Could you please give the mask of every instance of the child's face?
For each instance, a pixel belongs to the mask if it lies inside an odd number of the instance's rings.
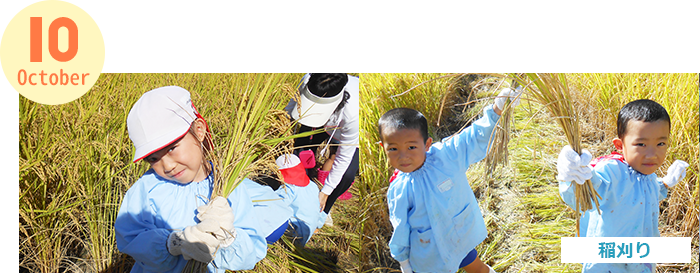
[[[415,129],[402,129],[398,130],[387,130],[386,132],[382,132],[382,144],[391,166],[405,173],[410,173],[420,168],[423,164],[426,157],[426,153],[432,143],[432,139],[430,138],[424,142],[420,131]]]
[[[669,139],[670,127],[669,123],[665,121],[646,122],[635,120],[630,120],[627,125],[627,132],[621,140],[617,138],[613,141],[617,150],[621,152],[630,166],[641,173],[648,175],[654,173],[661,165],[664,162],[668,146],[667,145]]]
[[[144,160],[149,163],[156,173],[163,178],[183,184],[187,184],[194,181],[201,181],[205,179],[207,175],[203,163],[203,155],[200,148],[201,142],[196,139],[194,135],[188,132],[185,136],[169,145],[145,157]]]

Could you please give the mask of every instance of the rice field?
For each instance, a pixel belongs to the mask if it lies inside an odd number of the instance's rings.
[[[218,149],[231,146],[242,147],[234,153],[240,165],[236,178],[275,173],[274,158],[291,147],[293,128],[282,110],[292,96],[302,74],[102,74],[92,90],[74,102],[57,106],[40,105],[20,97],[19,144],[19,272],[128,272],[134,260],[116,249],[113,225],[124,192],[149,168],[145,162],[131,163],[133,148],[126,130],[126,114],[143,92],[166,85],[178,85],[190,91],[196,107],[208,122]],[[251,272],[400,272],[398,263],[389,254],[388,242],[392,232],[385,197],[391,170],[380,147],[375,122],[385,111],[397,107],[409,107],[422,111],[429,122],[431,137],[438,139],[451,135],[469,124],[503,87],[514,84],[499,74],[360,74],[361,118],[360,171],[351,190],[353,199],[337,202],[332,211],[334,226],[326,226],[303,248],[296,247],[285,237],[268,248],[268,255]],[[467,173],[484,216],[489,236],[478,248],[480,258],[499,272],[579,272],[580,265],[559,263],[560,237],[575,237],[575,215],[560,199],[555,178],[555,163],[559,149],[568,143],[565,134],[550,114],[526,92],[511,115],[506,161],[498,165],[474,164]],[[661,204],[660,236],[692,236],[693,262],[689,264],[659,264],[657,272],[698,272],[699,163],[698,158],[698,74],[565,74],[573,100],[572,105],[581,116],[580,125],[581,146],[597,156],[611,152],[617,112],[625,103],[638,98],[654,99],[668,109],[672,122],[672,136],[666,162],[658,174],[662,175],[675,158],[691,163],[687,175]],[[262,107],[243,109],[257,100]],[[247,120],[256,120],[255,126],[243,126]]]

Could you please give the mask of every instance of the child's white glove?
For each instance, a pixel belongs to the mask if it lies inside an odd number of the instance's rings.
[[[689,164],[681,160],[677,160],[668,168],[666,176],[662,178],[662,180],[666,186],[670,188],[674,186],[681,180],[685,177],[686,173],[686,168],[689,167]]]
[[[220,243],[218,239],[215,238],[207,232],[212,232],[219,228],[219,224],[213,220],[207,220],[195,225],[186,227],[183,231],[176,231],[171,233],[167,240],[167,248],[169,253],[174,256],[182,255],[187,260],[193,259],[204,263],[208,263],[214,259],[214,255]]]
[[[402,273],[413,273],[413,271],[411,267],[408,259],[406,260],[398,262],[400,263],[400,265]]]
[[[519,87],[515,90],[514,90],[510,88],[505,88],[499,93],[494,102],[495,105],[498,109],[503,110],[505,106],[507,99],[511,99],[511,107],[515,107],[515,106],[519,105],[520,101],[521,87]]]
[[[584,149],[583,148],[581,156],[568,145],[567,145],[560,152],[557,163],[557,169],[558,173],[556,179],[564,182],[573,181],[580,185],[585,183],[585,181],[592,178],[592,173],[591,169],[588,165],[592,158],[592,156],[588,150]]]
[[[236,237],[236,232],[233,224],[234,222],[234,216],[233,211],[229,204],[227,199],[221,196],[218,196],[207,204],[203,206],[198,207],[197,211],[198,211],[197,217],[200,221],[211,220],[218,222],[219,228],[213,232],[217,239],[219,239],[222,247],[227,247],[232,244]]]

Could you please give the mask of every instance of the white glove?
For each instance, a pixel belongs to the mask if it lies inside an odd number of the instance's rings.
[[[198,212],[197,217],[200,221],[213,220],[217,222],[220,227],[212,233],[219,239],[223,247],[227,247],[232,244],[236,237],[236,232],[233,224],[234,222],[234,216],[233,211],[230,206],[227,199],[221,196],[219,196],[212,200],[206,205],[200,206],[197,210]]]
[[[193,259],[204,263],[208,263],[214,259],[214,255],[218,248],[220,241],[207,232],[212,232],[219,228],[219,224],[213,220],[207,220],[195,225],[186,227],[183,231],[177,231],[170,234],[167,240],[167,248],[169,253],[174,256],[182,255],[187,260]]]
[[[519,87],[515,90],[514,90],[510,88],[505,88],[499,93],[494,102],[495,105],[498,109],[503,110],[507,99],[511,99],[511,107],[515,107],[515,106],[519,105],[520,101],[521,87]]]
[[[406,260],[398,262],[400,263],[400,265],[402,273],[413,273],[413,271],[411,267],[408,259]]]
[[[668,168],[666,176],[662,178],[662,180],[666,186],[670,188],[674,186],[681,180],[685,177],[686,173],[686,168],[689,167],[689,164],[681,160],[677,160]]]
[[[585,183],[585,181],[592,178],[592,173],[591,169],[588,165],[592,158],[592,156],[588,150],[584,149],[583,148],[581,156],[576,152],[567,144],[560,152],[557,163],[557,169],[558,173],[556,179],[564,182],[573,181],[580,185]]]

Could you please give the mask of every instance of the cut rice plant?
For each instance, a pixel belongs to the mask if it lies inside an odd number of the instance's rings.
[[[486,154],[485,163],[485,176],[493,178],[493,174],[497,165],[504,166],[508,164],[508,144],[510,140],[511,126],[513,115],[512,99],[508,98],[500,117],[491,135],[489,150]],[[508,78],[501,78],[493,89],[498,94]],[[509,87],[514,88],[515,82]]]
[[[287,113],[280,109],[270,108],[271,104],[287,103],[296,90],[296,86],[284,83],[288,81],[288,74],[246,74],[245,76],[233,78],[230,93],[234,94],[236,103],[230,113],[228,130],[223,136],[214,135],[213,138],[222,141],[212,141],[213,151],[207,154],[214,167],[214,182],[211,200],[219,196],[227,197],[244,179],[254,173],[277,172],[277,167],[274,163],[277,156],[289,151],[292,139],[313,134],[320,131],[307,132],[291,136],[291,131],[294,126],[287,117]],[[208,266],[204,263],[191,260],[182,272],[206,272]],[[272,200],[251,200],[255,202],[264,202]]]
[[[296,86],[284,84],[288,79],[286,74],[274,74],[268,75],[252,74],[247,78],[240,78],[232,85],[241,89],[230,91],[238,96],[236,100],[240,101],[230,115],[231,122],[227,133],[220,142],[214,141],[216,145],[212,157],[215,167],[215,173],[214,192],[212,198],[218,196],[228,196],[243,179],[253,173],[263,170],[276,170],[277,166],[273,164],[276,157],[290,150],[291,145],[281,145],[295,138],[311,135],[323,130],[318,130],[294,135],[290,134],[296,123],[290,123],[286,112],[280,109],[270,108],[271,102],[287,102],[296,90]]]
[[[529,95],[536,101],[543,105],[557,121],[563,130],[569,144],[578,154],[581,154],[581,143],[578,116],[574,108],[567,82],[564,74],[530,73],[525,75],[530,82],[523,82],[526,86],[532,84],[535,88],[530,88]],[[593,187],[591,182],[588,179],[584,184],[580,185],[576,183],[572,183],[576,199],[576,208],[577,236],[580,235],[579,226],[580,218],[582,213],[593,208],[593,203],[600,214],[599,201],[600,197]],[[516,74],[514,77],[519,78]]]

